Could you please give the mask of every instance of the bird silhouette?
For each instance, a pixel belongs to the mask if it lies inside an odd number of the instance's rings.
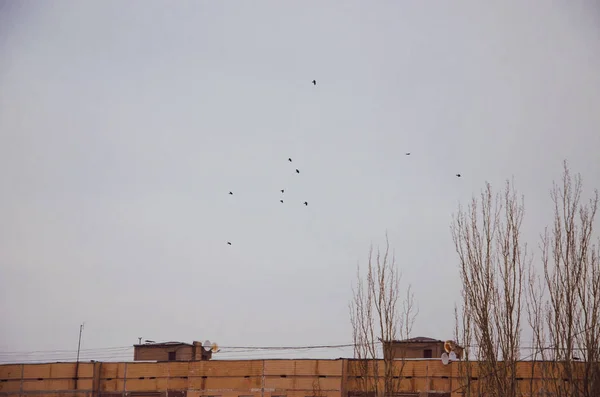
[[[407,156],[411,154],[412,153],[408,152],[406,154]]]
[[[316,85],[316,80],[314,80],[312,81],[313,85],[317,86]]]
[[[280,200],[281,203],[284,203],[284,200]]]
[[[305,201],[304,204],[306,207],[308,205],[307,201]]]
[[[290,158],[287,159],[289,160],[287,161],[292,162],[292,159]]]
[[[233,195],[233,191],[232,193],[230,190],[229,195]]]
[[[282,188],[281,193],[284,193],[284,189],[283,190]]]
[[[299,173],[301,172],[297,169],[296,168],[296,173],[300,174]]]
[[[460,178],[461,176],[461,174],[456,174],[456,176]]]
[[[232,243],[228,241],[227,244],[231,246],[232,244]]]

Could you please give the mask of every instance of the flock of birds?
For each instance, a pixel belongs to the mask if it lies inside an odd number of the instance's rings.
[[[316,80],[312,80],[312,83],[315,87],[317,83]],[[296,167],[295,171],[298,175],[301,172]],[[285,193],[285,189],[281,189],[280,191],[282,195],[283,194]],[[456,177],[460,178],[462,174],[459,173],[455,175],[457,176]],[[303,205],[308,206],[308,202],[304,201]],[[411,153],[406,151],[405,155],[409,156]],[[288,158],[288,162],[292,163],[292,158]],[[229,191],[229,195],[234,195],[233,191]],[[227,245],[232,245],[231,241],[227,241]],[[281,197],[280,202],[280,203],[284,203],[283,197],[282,199]]]
[[[296,174],[300,174],[300,170],[296,168],[295,170]],[[281,189],[280,191],[282,195],[283,194],[285,193],[285,189]],[[308,206],[308,202],[306,201],[305,201],[302,203],[306,206]],[[288,158],[288,162],[292,163],[292,158]],[[233,191],[229,191],[229,195],[233,195],[234,194]],[[227,241],[227,243],[228,245],[232,245],[231,241]],[[280,203],[284,203],[283,197],[281,200],[280,198]],[[312,81],[316,83],[314,80]]]

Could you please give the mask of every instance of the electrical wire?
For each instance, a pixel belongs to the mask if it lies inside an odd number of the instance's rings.
[[[348,348],[353,348],[358,345],[352,343],[343,344],[291,346],[221,346],[217,357],[225,359],[250,359],[260,357],[287,356],[297,354],[320,351],[321,354],[330,354],[346,352]],[[36,350],[32,351],[10,351],[0,352],[0,363],[25,363],[57,361],[73,361],[78,350]],[[98,360],[97,361],[120,359],[127,360],[133,356],[134,347],[130,345],[113,347],[80,349],[80,361]],[[521,346],[522,350],[538,350],[538,346]],[[525,361],[536,353],[534,353],[519,361]],[[375,341],[374,345],[382,345],[381,341]],[[557,347],[547,346],[542,349],[552,349]],[[466,347],[479,347],[476,343]],[[348,352],[351,356],[354,352]]]
[[[339,348],[357,346],[357,344],[351,343],[347,343],[345,344],[315,345],[285,346],[220,346],[220,348],[225,349],[261,350],[287,350],[310,349]],[[76,353],[78,350],[35,350],[33,351],[0,351],[0,355],[23,354],[46,353]],[[112,350],[132,349],[134,346],[120,346],[118,347],[112,347],[88,349],[81,349],[80,352],[92,352]],[[378,341],[373,344],[382,344]]]
[[[264,357],[275,354],[286,356],[290,354],[297,354],[308,351],[323,350],[338,350],[357,346],[352,343],[347,343],[343,344],[317,345],[291,346],[222,346],[218,357],[240,357],[249,358]],[[12,351],[0,352],[0,363],[15,362],[21,363],[47,361],[56,361],[67,360],[72,361],[77,352],[76,350],[36,350],[32,351]],[[89,349],[81,349],[80,354],[80,361],[109,359],[128,358],[132,357],[133,353],[133,346],[121,346],[119,347],[112,347]],[[382,344],[378,340],[375,345]]]
[[[218,352],[218,357],[225,356],[242,356],[251,357],[271,355],[294,354],[300,354],[304,352],[319,350],[323,351],[334,350],[338,351],[343,348],[336,348],[332,349],[307,349],[285,350],[284,351],[278,350],[271,351],[259,350],[222,350]],[[94,354],[80,355],[80,360],[97,359],[116,357],[131,357],[133,353],[133,349],[128,349],[124,351],[107,352]],[[20,361],[31,361],[48,360],[73,359],[74,355],[42,355],[35,357],[26,357]],[[0,361],[13,359],[15,357],[0,357]]]
[[[0,351],[0,355],[13,354],[22,354],[45,353],[55,353],[59,352],[70,353],[75,353],[78,351],[75,349],[73,350],[45,350],[23,351],[3,351],[5,352]],[[122,346],[120,347],[109,347],[103,348],[85,349],[81,349],[80,352],[92,351],[111,350],[128,348],[132,348],[132,346]]]
[[[223,346],[220,348],[235,349],[239,349],[262,350],[287,350],[310,349],[337,348],[350,347],[358,346],[357,344],[351,343],[346,344],[328,345],[320,345],[298,346],[281,346],[277,347],[273,346],[238,346]],[[374,344],[381,344],[379,341]]]
[[[272,351],[246,351],[221,351],[216,354],[215,358],[242,358],[271,357],[297,355],[301,355],[308,352],[315,352],[315,349],[300,349],[298,350]],[[26,357],[22,358],[20,357],[0,358],[0,362],[7,363],[21,363],[47,361],[74,361],[74,355],[64,356],[58,356],[46,355],[48,356]],[[98,360],[97,361],[120,359],[127,359],[133,357],[133,350],[128,351],[116,352],[107,354],[83,355],[80,356],[80,361]],[[318,355],[333,353],[335,351],[340,352],[340,348],[334,349],[322,349]]]

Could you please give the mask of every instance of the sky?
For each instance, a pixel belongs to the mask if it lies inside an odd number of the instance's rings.
[[[0,361],[74,360],[81,323],[83,358],[130,360],[137,337],[158,341],[212,340],[223,346],[218,358],[264,358],[276,355],[226,347],[334,345],[352,343],[348,306],[358,265],[365,266],[370,246],[384,247],[386,232],[403,276],[403,288],[411,283],[419,309],[412,335],[448,339],[454,332],[454,305],[460,298],[458,260],[449,231],[453,213],[488,183],[500,190],[508,177],[525,197],[524,231],[535,258],[539,259],[539,233],[552,222],[551,183],[561,177],[563,159],[584,178],[584,198],[600,184],[600,8],[595,1],[380,1],[268,1],[236,2],[180,1],[0,1]],[[280,351],[282,357],[350,357],[351,348]]]

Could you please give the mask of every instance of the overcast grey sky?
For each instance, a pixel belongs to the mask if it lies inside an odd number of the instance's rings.
[[[452,213],[488,182],[499,188],[511,176],[526,199],[526,232],[534,250],[540,230],[551,221],[549,190],[567,158],[574,172],[580,172],[589,191],[600,183],[600,7],[584,1],[280,1],[0,1],[0,351],[75,350],[80,322],[85,322],[83,349],[129,346],[141,338],[157,340],[214,340],[225,346],[339,344],[351,342],[348,308],[357,263],[365,263],[370,244],[383,244],[386,229],[407,283],[412,283],[420,311],[413,334],[445,339],[453,335],[453,306],[460,294],[457,261],[449,229]],[[322,352],[297,352],[293,356],[343,356],[351,353],[336,349]],[[128,350],[90,357],[131,359]],[[44,353],[48,359],[73,357]],[[247,353],[222,357],[252,357]]]

